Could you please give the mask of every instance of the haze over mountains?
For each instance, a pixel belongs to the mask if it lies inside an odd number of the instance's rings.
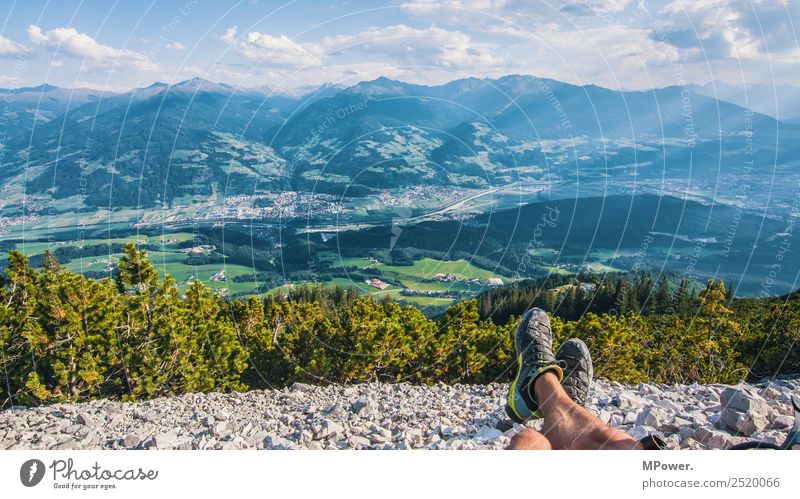
[[[715,81],[702,85],[691,85],[692,91],[705,95],[730,102],[766,115],[774,117],[789,123],[800,123],[800,88],[789,85],[780,85],[750,84],[745,87],[734,86],[723,82]]]
[[[173,85],[159,84],[113,95],[87,90],[70,90],[47,86],[2,92],[9,104],[1,120],[5,134],[0,171],[4,212],[22,210],[23,192],[29,208],[65,199],[75,209],[131,206],[145,208],[187,204],[212,197],[282,190],[317,192],[355,198],[392,189],[418,185],[484,189],[509,185],[553,189],[565,197],[601,194],[610,188],[686,194],[718,202],[751,203],[756,207],[766,198],[777,208],[790,207],[798,173],[800,127],[678,86],[630,93],[517,75],[494,79],[466,78],[438,86],[422,86],[381,78],[343,89],[328,85],[301,96],[271,94],[268,90],[238,88],[196,78]],[[737,199],[743,175],[753,187],[744,199]]]

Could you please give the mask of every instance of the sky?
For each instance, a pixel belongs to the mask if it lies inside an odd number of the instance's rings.
[[[122,91],[160,81],[172,83],[194,77],[246,87],[267,87],[284,91],[327,83],[346,85],[383,76],[415,83],[437,84],[465,77],[497,77],[509,74],[527,74],[580,84],[594,84],[615,89],[639,89],[720,81],[739,87],[757,84],[800,86],[800,0],[398,0],[394,1],[146,0],[4,0],[0,9],[0,87],[11,88],[44,84]]]

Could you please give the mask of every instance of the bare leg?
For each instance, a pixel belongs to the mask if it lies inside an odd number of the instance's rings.
[[[513,436],[508,447],[509,450],[550,450],[553,448],[549,440],[543,435],[535,430],[526,428]]]
[[[556,375],[550,372],[545,372],[534,381],[534,395],[544,416],[543,434],[550,443],[554,449],[624,449],[629,450],[642,448],[640,444],[626,433],[609,427],[585,409],[571,400],[561,386]]]

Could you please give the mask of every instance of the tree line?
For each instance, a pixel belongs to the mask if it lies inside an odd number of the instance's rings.
[[[52,253],[43,255],[41,268],[34,268],[23,254],[10,250],[7,268],[0,281],[0,406],[31,405],[64,401],[75,402],[101,397],[132,400],[192,392],[231,391],[284,386],[296,381],[315,383],[356,383],[369,381],[426,383],[443,382],[481,383],[510,380],[514,370],[513,336],[518,316],[498,323],[487,317],[476,299],[455,303],[436,319],[427,318],[419,309],[387,299],[377,301],[354,290],[309,286],[281,296],[240,300],[223,298],[196,280],[182,294],[172,276],[159,277],[144,251],[128,243],[113,278],[96,280],[65,270]],[[586,312],[576,319],[552,317],[556,344],[570,337],[584,338],[593,353],[597,375],[624,382],[738,382],[750,372],[769,374],[800,371],[800,356],[795,345],[800,327],[799,299],[731,301],[721,281],[711,281],[695,298],[692,313],[669,311],[651,314]]]
[[[669,273],[656,277],[647,272],[640,272],[633,274],[621,273],[607,274],[603,277],[591,274],[569,275],[556,274],[537,279],[528,279],[488,290],[477,297],[481,318],[491,318],[494,322],[503,323],[522,314],[529,307],[536,306],[564,320],[576,320],[588,313],[622,315],[632,312],[641,315],[689,313],[697,310],[699,289],[685,277]],[[728,303],[733,298],[733,289],[726,289],[725,294]]]

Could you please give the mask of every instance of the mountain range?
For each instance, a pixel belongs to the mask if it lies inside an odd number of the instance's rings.
[[[800,173],[800,127],[703,94],[690,87],[671,87],[642,91],[616,91],[592,85],[581,86],[530,76],[511,75],[497,79],[466,78],[435,86],[415,85],[383,77],[344,88],[326,84],[301,95],[276,94],[264,89],[245,89],[196,78],[172,85],[160,83],[118,94],[50,86],[0,91],[7,103],[0,125],[4,138],[0,162],[0,199],[5,213],[50,203],[51,211],[67,210],[56,201],[69,200],[70,209],[171,206],[233,195],[291,190],[333,194],[353,198],[397,188],[424,186],[483,188],[510,185],[527,187],[595,185],[599,192],[609,185],[684,192],[722,202],[738,197],[742,178],[755,187],[742,202],[760,203],[769,190],[769,201],[788,207],[796,190],[791,181]],[[564,196],[574,196],[577,191],[566,188]]]

